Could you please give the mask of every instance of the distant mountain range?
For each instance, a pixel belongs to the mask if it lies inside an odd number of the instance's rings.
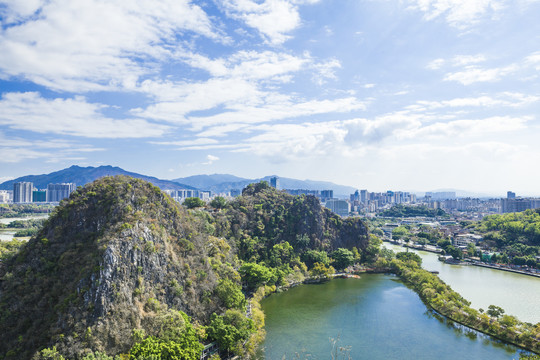
[[[249,184],[263,180],[270,182],[270,178],[276,175],[267,176],[262,178],[252,179],[243,178],[228,174],[197,175],[171,180],[164,180],[132,172],[127,171],[118,167],[109,166],[89,167],[82,167],[74,165],[68,168],[47,174],[23,176],[0,184],[0,190],[12,190],[14,182],[32,182],[37,189],[45,189],[49,183],[74,183],[78,186],[82,186],[104,176],[125,175],[145,180],[164,190],[196,189],[203,190],[209,190],[215,193],[225,193],[235,189],[241,190]],[[355,188],[336,184],[329,182],[296,179],[279,177],[280,185],[281,189],[329,190],[334,190],[334,197],[347,197],[356,190]]]
[[[167,189],[173,190],[182,189],[193,189],[195,188],[187,184],[183,184],[167,180],[162,180],[157,178],[126,171],[118,167],[107,166],[91,167],[82,167],[74,165],[68,168],[48,174],[23,176],[16,179],[10,180],[0,184],[0,190],[13,190],[13,183],[20,182],[32,182],[37,189],[45,189],[49,183],[74,183],[78,186],[84,185],[104,176],[125,175],[145,180],[164,190]]]
[[[198,175],[171,180],[180,183],[187,184],[200,189],[210,190],[216,193],[224,193],[234,189],[242,189],[249,184],[254,182],[265,181],[270,182],[270,179],[276,175],[270,175],[262,178],[254,179],[241,178],[228,174],[215,174],[211,175]],[[331,182],[308,180],[301,180],[283,177],[279,177],[280,189],[294,189],[317,190],[333,190],[336,197],[347,197],[356,190],[355,188],[336,184]]]

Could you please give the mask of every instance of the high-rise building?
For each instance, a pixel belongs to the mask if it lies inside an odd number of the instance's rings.
[[[369,199],[369,195],[367,190],[360,190],[360,201],[363,203],[367,203],[367,202]]]
[[[280,189],[280,184],[279,177],[272,177],[270,180],[270,184],[273,188],[278,189]]]
[[[338,215],[344,217],[348,216],[351,210],[350,204],[346,201],[345,200],[331,199],[333,200],[329,200],[325,203],[325,207],[336,213]]]
[[[76,185],[73,183],[62,183],[60,184],[48,184],[47,189],[47,202],[59,202],[64,199],[69,197],[70,194],[76,189]]]
[[[18,183],[14,183],[13,194],[13,202],[16,203],[31,203],[32,201],[33,182],[19,182]]]
[[[516,197],[516,196],[515,192],[509,191],[507,193],[507,199],[515,199]]]
[[[320,197],[321,201],[325,201],[331,199],[333,199],[333,190],[322,190],[320,194]]]
[[[525,198],[516,198],[504,199],[505,198],[501,199],[501,207],[502,213],[506,213],[519,212],[527,210],[527,209],[531,209],[533,204],[531,203],[531,199]]]

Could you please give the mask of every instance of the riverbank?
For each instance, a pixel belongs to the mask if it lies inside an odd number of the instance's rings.
[[[470,307],[470,302],[465,299],[458,293],[454,291],[445,283],[436,276],[418,266],[416,263],[393,260],[389,263],[396,274],[418,294],[426,306],[451,320],[505,342],[540,355],[540,324],[534,325],[522,322],[510,315],[489,315],[481,311],[476,310]]]
[[[452,265],[472,265],[491,269],[496,270],[500,270],[510,272],[517,274],[530,276],[540,278],[540,274],[536,273],[533,273],[521,270],[514,269],[506,267],[501,267],[488,264],[484,263],[474,262],[465,262],[461,261],[456,263],[449,263]],[[403,244],[399,244],[394,242],[386,241],[387,243],[404,248],[408,248],[419,251],[424,251],[432,253],[440,254],[442,252],[426,248],[422,248],[421,246],[415,246]]]
[[[519,274],[531,276],[535,277],[540,278],[540,274],[536,273],[533,273],[525,271],[513,269],[505,267],[494,266],[492,265],[481,263],[470,263],[470,265],[472,265],[492,269],[505,271]]]

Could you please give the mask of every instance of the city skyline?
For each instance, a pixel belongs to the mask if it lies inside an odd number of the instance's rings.
[[[388,189],[416,192],[455,189],[504,196],[508,190],[523,196],[538,196],[540,145],[539,141],[540,84],[537,79],[540,68],[540,26],[535,15],[540,12],[540,0],[410,0],[394,1],[264,0],[138,2],[137,6],[118,1],[104,3],[93,0],[78,2],[29,0],[2,2],[0,44],[4,54],[0,59],[0,182],[30,174],[48,173],[75,164],[83,166],[113,165],[166,180],[198,174],[231,174],[246,178],[258,178],[272,174],[299,179],[312,179],[377,191]]]

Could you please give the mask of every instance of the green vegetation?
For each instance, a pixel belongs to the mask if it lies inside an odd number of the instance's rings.
[[[197,199],[180,206],[157,188],[143,181],[120,176],[103,178],[76,190],[69,199],[64,200],[25,246],[16,241],[1,244],[3,265],[0,269],[0,332],[5,340],[0,343],[0,359],[28,359],[32,357],[73,359],[91,355],[95,358],[199,358],[203,344],[213,341],[220,343],[221,356],[236,354],[244,358],[253,354],[264,335],[264,316],[258,303],[263,296],[282,286],[299,283],[310,277],[326,278],[335,271],[331,264],[344,268],[355,262],[377,260],[379,239],[368,237],[367,226],[360,219],[342,219],[321,206],[316,198],[308,196],[294,197],[261,183],[248,186],[241,196],[229,202],[218,197],[207,207]],[[196,212],[185,208],[202,208]]]
[[[52,212],[55,206],[48,204],[0,204],[0,218],[9,218],[22,217],[39,214],[44,214]]]
[[[390,267],[408,286],[416,291],[427,306],[450,319],[487,334],[537,353],[540,352],[540,323],[535,325],[518,321],[514,316],[504,315],[504,310],[499,307],[491,305],[485,314],[482,309],[476,310],[470,307],[470,303],[436,276],[421,268],[416,261],[407,259],[399,260],[403,257],[398,254],[396,259],[380,263]]]
[[[481,221],[470,225],[470,228],[483,235],[484,244],[495,251],[500,254],[491,259],[492,262],[508,263],[518,265],[525,265],[540,269],[540,263],[536,258],[540,253],[540,209],[534,210],[527,210],[523,212],[487,216]]]
[[[189,197],[184,200],[183,205],[187,207],[189,209],[193,209],[201,207],[204,207],[206,204],[203,200],[197,197]]]
[[[389,209],[384,211],[379,214],[380,217],[428,217],[447,216],[446,212],[441,209],[431,209],[425,206],[408,206],[400,204],[395,205]]]
[[[225,198],[220,196],[216,196],[209,204],[210,206],[216,209],[223,209],[227,207],[228,206],[228,202]]]
[[[0,261],[3,261],[12,258],[26,242],[21,240],[15,239],[10,240],[12,241],[0,241]]]

